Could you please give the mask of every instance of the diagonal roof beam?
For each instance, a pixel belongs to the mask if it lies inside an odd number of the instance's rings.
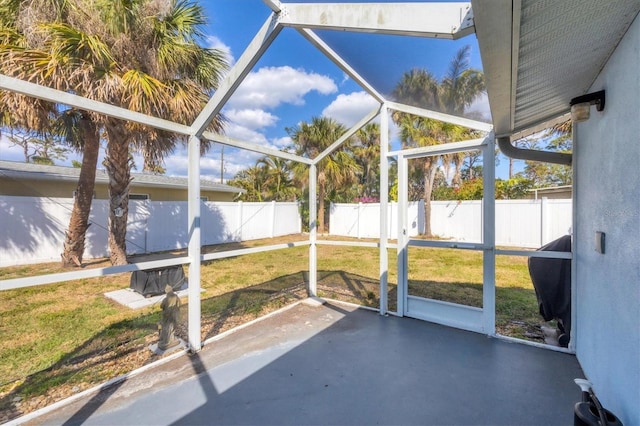
[[[345,61],[319,37],[311,30],[301,28],[297,30],[310,42],[330,59],[357,83],[361,86],[373,97],[381,103],[385,101],[383,97]]]
[[[387,153],[387,157],[397,157],[401,155],[405,158],[411,159],[414,158],[421,158],[430,155],[435,152],[439,155],[444,154],[455,153],[473,150],[477,150],[487,145],[488,135],[487,137],[443,144],[427,146],[400,150]]]
[[[285,159],[309,165],[313,163],[311,159],[293,154],[281,151],[271,148],[243,141],[219,134],[207,131],[202,134],[202,138],[225,145],[243,149],[258,153]]]
[[[485,131],[490,132],[493,128],[492,124],[447,114],[393,102],[388,102],[387,106],[393,110],[427,118],[433,119],[452,124],[459,125],[476,130]]]
[[[191,129],[187,126],[176,123],[166,120],[136,112],[120,107],[90,99],[37,84],[10,77],[0,74],[0,89],[6,90],[24,95],[58,104],[64,104],[73,107],[106,115],[112,117],[145,125],[155,128],[179,134],[190,135]]]
[[[321,160],[334,151],[345,141],[357,132],[361,128],[378,115],[381,109],[379,108],[373,110],[364,117],[359,121],[323,152],[313,159],[313,164],[318,164]]]
[[[281,3],[281,18],[280,23],[286,27],[348,31],[450,39],[457,39],[465,36],[474,33],[473,13],[469,2],[458,2],[454,3],[402,3],[402,8],[393,3]]]
[[[263,0],[263,1],[274,13],[278,13],[281,11],[282,5],[279,0]]]
[[[278,14],[271,14],[234,66],[229,72],[223,81],[202,111],[191,126],[193,134],[197,136],[201,136],[214,117],[218,114],[243,80],[280,32],[283,28],[278,22]]]

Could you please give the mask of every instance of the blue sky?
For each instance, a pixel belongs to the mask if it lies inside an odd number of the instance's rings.
[[[223,111],[229,122],[225,131],[228,136],[278,149],[286,147],[290,142],[286,129],[315,116],[330,116],[349,127],[377,106],[376,102],[358,85],[293,29],[285,28],[230,99]],[[482,68],[475,34],[456,41],[411,38],[330,31],[322,31],[317,33],[382,94],[388,94],[404,72],[416,67],[427,69],[440,79],[446,72],[449,63],[455,52],[465,45],[471,45],[470,63],[473,68]],[[224,50],[231,65],[238,59],[270,14],[270,9],[260,0],[212,0],[202,2],[209,18],[205,44]],[[224,179],[230,179],[239,171],[254,164],[259,154],[224,147]],[[221,181],[221,145],[214,145],[201,161],[202,177],[215,181]],[[178,148],[173,154],[165,158],[165,166],[168,175],[187,176],[187,158],[185,150]],[[21,148],[11,147],[4,138],[0,143],[0,159],[23,161]],[[488,104],[484,96],[471,108],[488,118]],[[502,160],[498,169],[497,177],[503,177],[507,160]],[[141,161],[137,158],[136,165],[141,171]],[[72,157],[60,165],[69,165]]]

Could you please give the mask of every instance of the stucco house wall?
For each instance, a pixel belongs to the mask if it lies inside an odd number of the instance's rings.
[[[640,175],[638,168],[640,161],[640,54],[640,17],[636,19],[593,84],[591,91],[606,90],[606,106],[604,111],[598,113],[592,106],[590,120],[575,125],[574,144],[574,189],[575,193],[574,268],[576,291],[576,353],[583,369],[605,407],[612,411],[626,424],[640,424]],[[595,251],[595,235],[597,231],[605,232],[605,253]]]
[[[15,196],[66,198],[72,198],[77,186],[79,169],[57,166],[44,166],[26,163],[12,162],[0,160],[0,195]],[[146,195],[152,201],[187,201],[188,182],[186,178],[180,178],[132,173],[132,180],[130,186],[130,194]],[[201,181],[201,196],[206,197],[208,201],[232,202],[244,190],[208,181]],[[96,170],[95,199],[108,199],[108,175],[102,170]]]

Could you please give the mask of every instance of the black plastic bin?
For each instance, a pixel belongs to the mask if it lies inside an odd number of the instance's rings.
[[[166,286],[169,285],[176,291],[181,290],[185,283],[185,277],[182,265],[169,267],[136,271],[133,272],[130,279],[130,288],[146,297],[164,294]]]

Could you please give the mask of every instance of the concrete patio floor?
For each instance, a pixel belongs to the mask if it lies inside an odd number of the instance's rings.
[[[198,354],[179,357],[93,395],[31,420],[29,424],[175,425],[215,424],[278,425],[336,424],[345,425],[400,424],[439,425],[565,425],[573,423],[573,406],[581,397],[573,378],[584,377],[576,358],[571,355],[504,341],[412,319],[381,316],[374,312],[334,302],[313,306],[302,303],[207,344]]]

